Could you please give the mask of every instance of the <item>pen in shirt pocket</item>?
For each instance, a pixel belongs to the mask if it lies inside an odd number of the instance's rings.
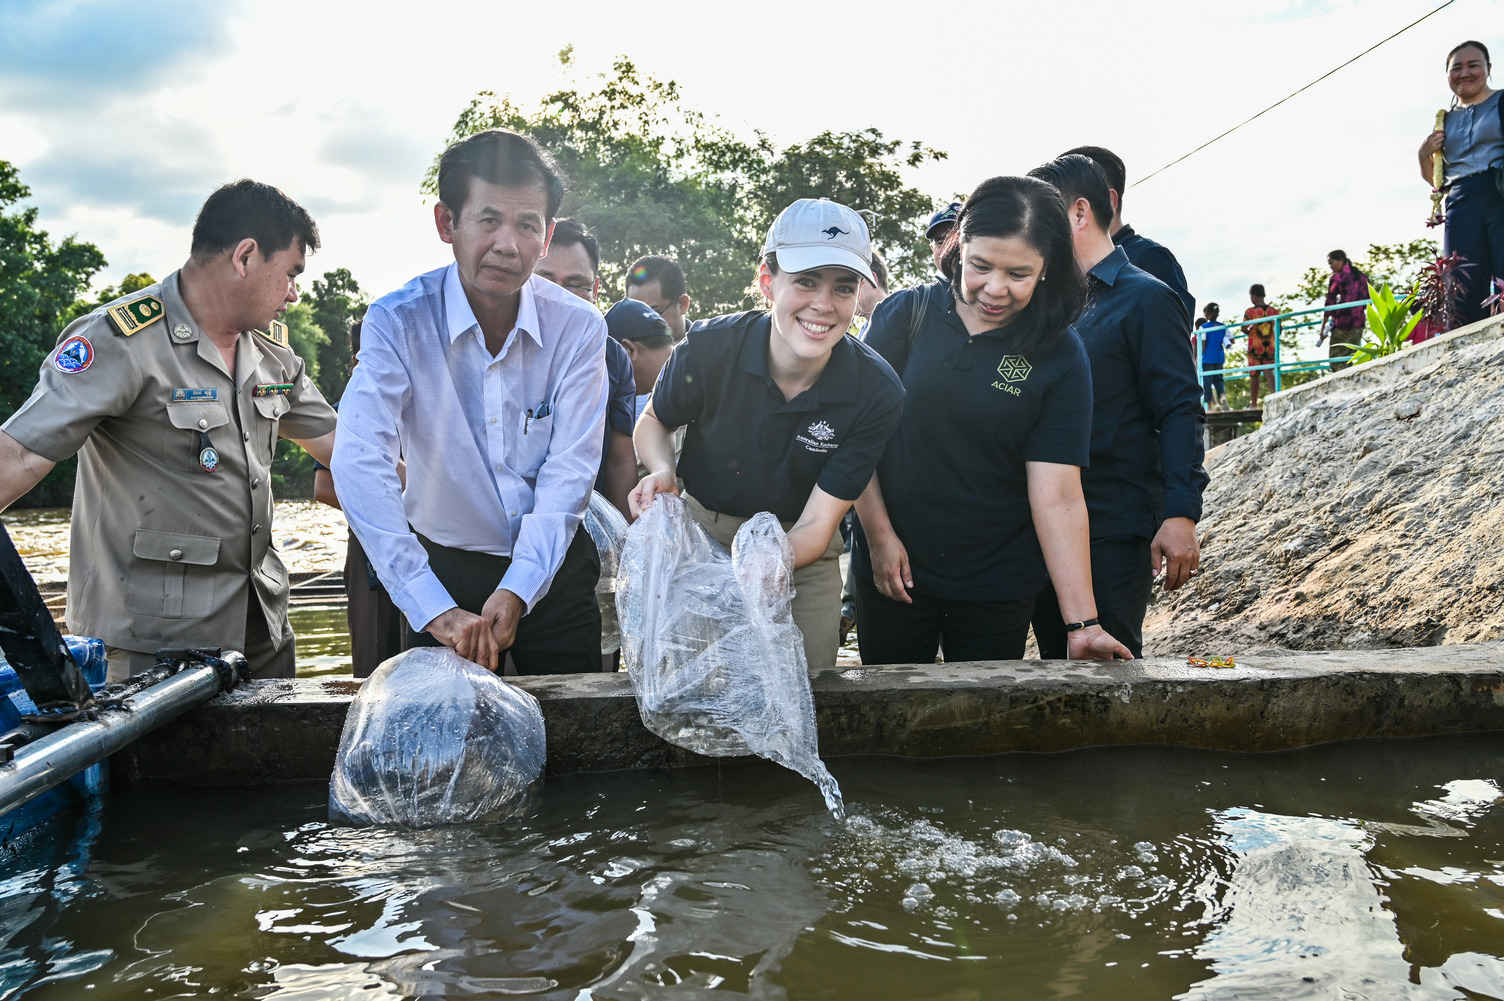
[[[526,412],[524,424],[524,434],[527,435],[530,422],[535,419],[541,419],[551,415],[551,404],[546,401],[537,407],[528,409]]]

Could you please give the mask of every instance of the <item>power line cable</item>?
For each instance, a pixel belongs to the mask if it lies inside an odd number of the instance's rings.
[[[1447,0],[1436,8],[1295,91],[1249,118],[1199,146],[1184,155],[1129,185],[1131,189],[1185,160],[1264,115],[1358,60],[1454,3],[1457,0]]]

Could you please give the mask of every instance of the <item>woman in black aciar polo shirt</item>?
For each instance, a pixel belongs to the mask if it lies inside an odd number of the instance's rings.
[[[795,558],[793,617],[803,635],[809,668],[833,667],[837,656],[841,590],[839,521],[867,485],[902,411],[903,386],[887,363],[863,343],[847,335],[862,280],[872,282],[870,241],[865,223],[852,209],[827,200],[802,199],[783,211],[769,231],[758,281],[769,308],[698,321],[664,367],[633,437],[647,474],[629,498],[635,518],[658,492],[677,492],[671,435],[679,426],[688,426],[678,467],[688,510],[720,543],[729,545],[741,524],[760,511],[774,512],[788,532]]]
[[[1130,658],[1130,652],[1097,625],[1090,573],[1087,513],[1080,484],[1080,468],[1088,463],[1093,389],[1088,356],[1071,324],[1082,307],[1086,285],[1075,259],[1064,204],[1056,188],[1031,178],[999,177],[983,182],[965,202],[942,262],[947,281],[904,291],[880,303],[867,332],[867,343],[901,372],[907,396],[904,413],[871,485],[856,505],[861,528],[853,548],[860,647],[863,663],[930,663],[942,645],[948,662],[1021,658],[1035,597],[1048,578],[1060,585],[1073,659]]]

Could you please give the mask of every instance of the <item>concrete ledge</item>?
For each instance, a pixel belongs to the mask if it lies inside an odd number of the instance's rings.
[[[1151,660],[1119,665],[1031,661],[873,668],[822,671],[813,681],[823,756],[890,754],[919,757],[981,755],[1015,751],[1059,751],[1098,745],[1156,743],[1238,751],[1273,751],[1344,739],[1389,738],[1504,730],[1504,643],[1247,657],[1234,669],[1193,669],[1178,661]],[[189,713],[114,757],[116,777],[169,778],[209,785],[243,785],[328,778],[355,683],[347,679],[254,682]],[[705,765],[719,760],[692,755],[655,737],[643,728],[626,674],[520,678],[541,703],[548,728],[548,773]]]
[[[1483,320],[1402,350],[1396,354],[1356,365],[1265,397],[1262,420],[1269,422],[1293,412],[1317,400],[1333,397],[1360,394],[1436,364],[1450,351],[1487,341],[1498,341],[1504,334],[1504,315]]]

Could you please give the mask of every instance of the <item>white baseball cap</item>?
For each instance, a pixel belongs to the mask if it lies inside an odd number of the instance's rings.
[[[877,284],[871,268],[871,247],[868,227],[860,215],[844,205],[823,198],[798,200],[781,212],[770,228],[763,249],[763,254],[776,253],[779,270],[796,273],[834,265],[854,272],[873,285]]]

